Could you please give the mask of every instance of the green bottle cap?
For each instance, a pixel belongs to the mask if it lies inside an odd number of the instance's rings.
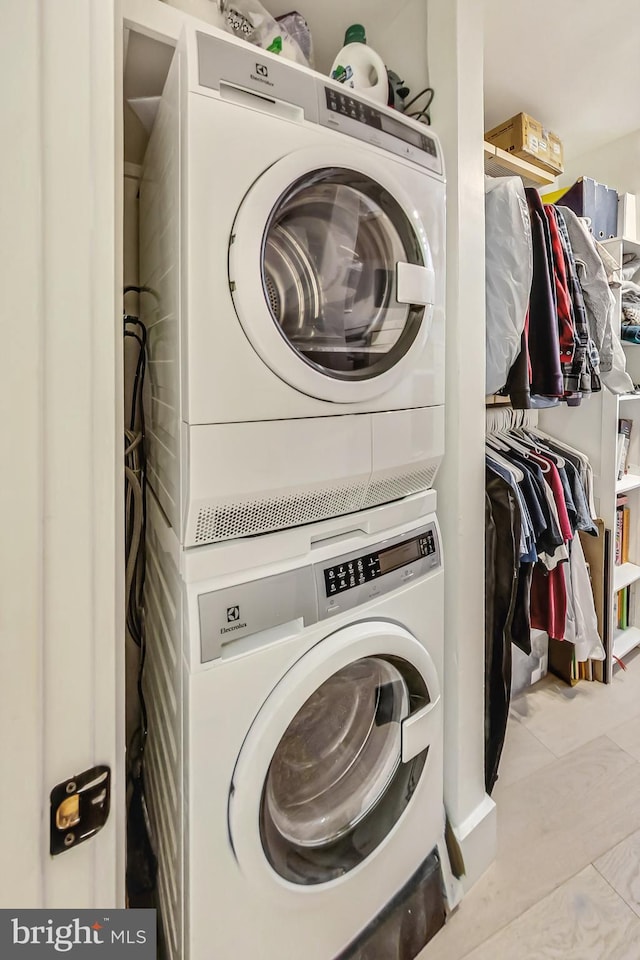
[[[345,34],[345,45],[352,43],[361,43],[366,44],[366,35],[364,26],[360,24],[352,24],[347,30]]]

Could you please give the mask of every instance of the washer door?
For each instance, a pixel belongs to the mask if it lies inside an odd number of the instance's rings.
[[[229,260],[230,278],[236,312],[247,336],[262,359],[281,378],[306,394],[337,402],[350,402],[375,398],[399,381],[412,356],[424,347],[431,322],[435,281],[427,233],[411,201],[390,172],[401,165],[358,150],[302,150],[277,162],[258,179],[246,196],[234,224]]]
[[[439,686],[434,664],[424,647],[404,629],[390,623],[368,622],[344,628],[319,643],[300,659],[273,691],[252,725],[237,762],[229,802],[230,835],[236,855],[250,875],[261,875],[300,889],[337,880],[364,862],[386,839],[403,816],[421,777],[427,775],[426,764],[430,742],[440,734]]]

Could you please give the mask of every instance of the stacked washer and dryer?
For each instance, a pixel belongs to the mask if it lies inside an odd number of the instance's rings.
[[[433,484],[444,447],[444,172],[439,141],[429,129],[305,69],[205,27],[185,30],[174,56],[146,155],[140,194],[142,304],[149,342],[147,555],[145,597],[149,731],[144,777],[159,867],[158,896],[167,955],[172,960],[413,958],[443,921],[439,848],[444,831],[442,722],[443,566]]]

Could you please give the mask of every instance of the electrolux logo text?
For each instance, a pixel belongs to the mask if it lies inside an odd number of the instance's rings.
[[[255,81],[263,83],[271,87],[275,85],[268,78],[269,73],[267,65],[256,63],[255,66],[255,73],[250,73],[250,78]]]
[[[127,957],[134,953],[137,960],[156,960],[156,910],[121,910],[117,909],[97,915],[95,911],[35,910],[16,911],[0,910],[0,957],[5,958],[33,958],[72,953],[74,960],[95,956],[97,950],[101,950],[104,957],[120,957],[126,952]]]
[[[247,627],[247,623],[240,620],[240,607],[237,605],[227,607],[226,616],[227,622],[234,625],[220,628],[220,633],[223,634],[243,629]]]

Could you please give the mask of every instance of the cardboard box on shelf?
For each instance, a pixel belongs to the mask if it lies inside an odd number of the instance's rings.
[[[541,123],[525,113],[520,113],[485,133],[485,140],[519,157],[555,174],[563,173],[563,149],[562,142],[558,136],[545,128]]]

